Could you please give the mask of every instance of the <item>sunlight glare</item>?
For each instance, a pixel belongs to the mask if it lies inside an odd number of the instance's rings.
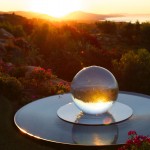
[[[77,106],[77,107],[81,107],[78,109],[84,110],[84,112],[88,112],[89,113],[90,111],[90,114],[99,114],[104,112],[109,108],[112,106],[113,102],[114,101],[108,101],[106,102],[102,100],[98,100],[100,101],[96,103],[90,102],[86,102],[86,103],[81,100],[75,98],[75,99]]]
[[[29,7],[31,8],[28,8],[32,11],[41,13],[51,15],[49,16],[58,17],[56,18],[62,17],[71,12],[75,11],[80,10],[80,1],[78,0],[32,0]]]

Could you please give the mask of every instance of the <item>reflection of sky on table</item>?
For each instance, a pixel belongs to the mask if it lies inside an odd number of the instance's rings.
[[[63,143],[75,144],[72,135],[73,137],[72,129],[73,131],[73,124],[64,121],[58,118],[57,113],[56,113],[59,107],[64,105],[70,102],[71,102],[70,95],[66,94],[67,95],[48,97],[31,103],[23,107],[16,113],[15,117],[15,121],[18,127],[23,129],[33,135],[38,136],[45,140]],[[126,133],[130,130],[136,130],[138,134],[150,135],[150,130],[149,126],[150,122],[150,109],[149,111],[150,103],[150,97],[143,97],[143,95],[133,95],[129,93],[121,93],[120,95],[119,93],[118,101],[128,105],[133,109],[133,115],[130,119],[123,122],[119,123],[116,125],[118,129],[117,136],[116,144],[124,143],[128,137]],[[111,132],[111,129],[110,132],[106,137],[109,139],[107,141],[111,140],[113,136],[116,137],[116,132]],[[100,134],[104,136],[104,132],[100,133],[101,131],[99,132],[99,136]],[[85,133],[84,132],[83,136],[87,134]],[[84,130],[88,130],[88,126],[87,129]]]
[[[119,102],[115,102],[111,108],[105,113],[94,115],[82,113],[80,109],[78,109],[74,103],[71,103],[64,105],[57,110],[57,113],[60,118],[65,121],[77,124],[86,125],[108,125],[121,122],[122,121],[127,119],[132,116],[133,111],[132,110],[129,106]]]

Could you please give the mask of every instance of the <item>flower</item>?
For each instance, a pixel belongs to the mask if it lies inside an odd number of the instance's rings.
[[[132,130],[134,131],[129,131],[128,133],[129,137],[131,135],[137,135],[136,131]]]
[[[150,150],[150,137],[141,135],[139,135],[135,132],[137,131],[132,130],[134,131],[130,131],[128,132],[128,136],[129,136],[127,141],[126,141],[125,145],[119,148],[118,150]]]

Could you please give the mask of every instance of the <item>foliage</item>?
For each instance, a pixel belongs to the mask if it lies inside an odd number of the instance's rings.
[[[34,69],[31,73],[29,77],[32,79],[34,79],[40,81],[44,81],[48,79],[53,78],[56,76],[52,75],[52,73],[50,69],[44,70],[46,69],[39,67],[37,67],[35,68]]]
[[[53,95],[57,94],[61,94],[66,93],[70,91],[70,85],[68,83],[60,81],[61,82],[55,83],[52,81],[48,81],[44,83],[42,87],[38,93],[39,93],[45,96]]]
[[[72,80],[73,76],[82,68],[82,64],[85,58],[81,56],[81,52],[84,51],[88,51],[92,47],[100,48],[100,44],[97,39],[97,38],[83,31],[79,31],[76,27],[69,25],[64,24],[64,25],[58,27],[53,24],[47,24],[43,23],[43,24],[38,25],[33,32],[30,37],[30,39],[39,49],[40,54],[42,54],[44,59],[46,63],[46,66],[55,70],[56,74],[59,74],[59,77],[64,78],[62,79]],[[62,62],[63,59],[63,64]],[[69,68],[69,73],[68,71]]]
[[[96,24],[101,31],[106,34],[116,34],[117,32],[117,26],[115,22],[107,21],[103,21],[105,22],[96,22]]]
[[[150,23],[146,22],[147,23],[143,23],[141,26],[141,45],[145,48],[149,50],[150,50],[150,44],[149,40],[150,36]]]
[[[16,77],[17,78],[24,77],[26,72],[27,72],[27,68],[23,66],[19,67],[13,67],[9,72],[10,76]]]
[[[30,49],[30,51],[29,49],[27,55],[26,60],[27,64],[34,65],[32,66],[40,65],[44,64],[44,60],[41,58],[43,58],[41,54],[39,53],[38,49],[35,48],[31,46]]]
[[[23,87],[19,80],[18,80],[14,77],[12,77],[8,75],[1,73],[0,74],[0,90],[2,94],[3,92],[3,95],[11,99],[16,99],[21,98],[23,90]]]
[[[114,59],[113,64],[114,72],[119,82],[120,88],[124,90],[129,90],[138,92],[149,93],[150,77],[149,79],[150,73],[150,52],[149,52],[145,49],[140,49],[137,51],[128,51],[127,53],[123,54],[120,60],[119,61],[115,60]]]
[[[69,81],[71,81],[77,72],[84,67],[92,65],[98,65],[106,68],[114,73],[119,83],[120,90],[125,90],[150,94],[149,89],[150,81],[149,77],[150,73],[149,68],[150,62],[149,58],[150,46],[149,38],[150,24],[149,22],[143,23],[135,22],[137,23],[113,22],[107,21],[92,23],[69,22],[65,21],[59,22],[53,22],[37,19],[27,19],[13,14],[3,16],[1,20],[0,27],[2,27],[14,35],[14,39],[6,41],[5,46],[1,46],[5,51],[1,57],[3,61],[12,63],[15,67],[15,69],[3,67],[1,69],[12,76],[16,77],[23,83],[22,79],[25,72],[18,67],[25,66],[41,66],[44,68],[51,68],[56,75],[60,78]],[[23,85],[31,85],[29,87],[41,87],[41,80],[50,80],[45,78],[44,71],[41,70],[38,74],[32,72],[33,78],[24,79],[24,82],[29,83]],[[45,91],[50,91],[47,88],[51,82],[47,82],[47,85],[43,84]]]
[[[8,22],[0,22],[0,28],[4,28],[5,29],[11,33],[16,37],[21,37],[25,36],[25,32],[22,25],[13,25]]]
[[[69,83],[66,82],[58,79],[56,77],[52,72],[50,69],[45,69],[40,67],[36,67],[27,77],[20,77],[19,80],[24,86],[26,92],[25,93],[25,97],[24,102],[27,102],[32,100],[35,99],[52,95],[57,94],[62,94],[70,91],[70,87]]]
[[[25,58],[25,54],[24,50],[10,42],[11,43],[7,43],[7,45],[5,47],[7,50],[6,54],[3,58],[5,62],[10,62],[17,65],[21,65],[26,64]]]
[[[44,62],[43,58],[42,60],[42,56],[39,52],[39,49],[32,45],[29,41],[31,39],[26,38],[28,39],[26,39],[22,37],[18,38],[14,38],[13,40],[13,44],[15,47],[19,47],[21,49],[24,56],[24,62],[25,60],[26,64],[33,65],[42,65]]]
[[[126,145],[123,145],[125,146],[119,148],[118,150],[149,150],[150,148],[150,137],[141,135],[137,135],[136,131],[129,131],[128,134],[129,137],[127,141],[126,140]]]

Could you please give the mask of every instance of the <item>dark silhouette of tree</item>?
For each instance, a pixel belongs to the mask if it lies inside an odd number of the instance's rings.
[[[102,33],[109,34],[116,34],[117,32],[117,26],[115,22],[107,21],[103,21],[105,22],[96,22],[96,24],[99,29]]]
[[[142,23],[141,26],[141,42],[142,46],[146,48],[150,51],[150,41],[149,43],[150,35],[150,23],[146,22],[147,23]]]
[[[125,24],[124,25],[121,32],[122,38],[124,38],[124,39],[127,44],[131,44],[131,46],[134,42],[133,43],[134,33],[134,25],[130,22]]]

